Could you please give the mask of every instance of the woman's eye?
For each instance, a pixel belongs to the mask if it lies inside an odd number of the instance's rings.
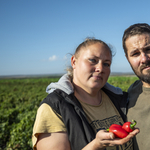
[[[104,66],[109,67],[110,67],[110,64],[108,63],[104,63]]]
[[[96,63],[97,62],[96,59],[89,59],[92,63]]]

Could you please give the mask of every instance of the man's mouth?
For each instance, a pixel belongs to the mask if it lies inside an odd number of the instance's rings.
[[[144,70],[149,70],[150,68],[150,62],[147,63],[142,65],[141,66],[140,68],[142,72]]]
[[[142,73],[146,72],[144,73],[149,72],[150,72],[150,66],[145,66],[147,67],[142,67],[141,69],[141,73],[144,72]]]
[[[150,66],[146,67],[143,69],[147,70],[150,69]]]

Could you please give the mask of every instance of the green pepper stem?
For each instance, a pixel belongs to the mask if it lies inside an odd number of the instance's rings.
[[[109,132],[109,129],[106,130]]]
[[[133,129],[137,122],[134,120],[131,121],[134,122],[130,124],[130,128]]]

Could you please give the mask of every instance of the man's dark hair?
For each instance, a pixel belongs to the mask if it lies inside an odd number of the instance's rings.
[[[125,42],[126,42],[127,38],[128,38],[135,35],[140,35],[144,33],[150,33],[150,26],[148,24],[144,23],[139,23],[132,25],[125,30],[122,38],[122,42],[124,51],[127,56],[127,50]]]

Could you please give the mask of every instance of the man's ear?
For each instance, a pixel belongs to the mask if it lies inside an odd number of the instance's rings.
[[[71,58],[71,65],[73,69],[75,69],[76,59],[74,54]]]

